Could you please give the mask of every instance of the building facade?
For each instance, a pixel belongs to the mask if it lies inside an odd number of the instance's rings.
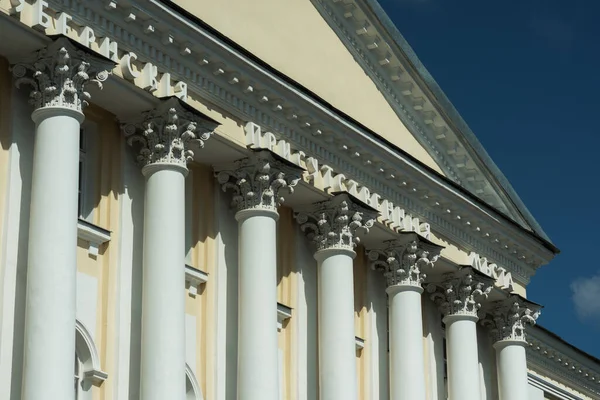
[[[375,0],[208,1],[116,0],[0,0],[0,399],[144,399],[269,400],[290,399],[495,400],[600,399],[600,362],[535,324],[542,307],[527,297],[527,285],[535,272],[558,252]]]

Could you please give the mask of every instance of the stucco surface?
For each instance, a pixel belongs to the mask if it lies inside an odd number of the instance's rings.
[[[258,0],[254,1],[238,0],[224,0],[217,2],[206,0],[175,0],[174,2],[192,13],[275,68],[303,85],[331,104],[376,132],[440,173],[440,168],[402,123],[375,85],[356,62],[335,33],[308,0]]]

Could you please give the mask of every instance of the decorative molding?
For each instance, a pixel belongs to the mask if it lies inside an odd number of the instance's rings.
[[[82,50],[82,47],[73,43],[67,38],[61,37],[52,42],[46,47],[35,52],[12,66],[12,73],[15,78],[15,84],[17,88],[24,84],[31,86],[30,103],[37,109],[45,107],[61,107],[75,110],[81,112],[91,98],[90,94],[86,91],[86,87],[93,84],[102,89],[102,82],[106,80],[114,67],[114,63],[94,54],[91,50]]]
[[[90,381],[94,386],[99,386],[108,378],[108,374],[101,369],[101,361],[94,341],[92,336],[85,326],[80,321],[76,320],[76,351],[79,358],[83,365],[83,371],[84,379]]]
[[[399,285],[409,285],[421,287],[427,275],[422,271],[432,268],[439,257],[442,247],[434,244],[416,234],[410,233],[400,235],[399,239],[384,242],[385,247],[382,249],[373,249],[368,252],[368,257],[372,264],[372,268],[381,272],[386,278],[388,287]]]
[[[562,383],[592,398],[600,398],[600,374],[598,371],[599,360],[590,360],[588,356],[578,354],[566,344],[563,344],[540,329],[534,327],[529,330],[527,339],[528,343],[527,353],[528,369],[541,373],[549,378]],[[570,356],[566,353],[575,353]]]
[[[455,272],[444,274],[442,282],[430,283],[427,286],[427,292],[431,294],[430,297],[445,316],[458,315],[465,315],[477,317],[481,306],[480,301],[487,298],[493,287],[493,279],[480,273],[471,267],[463,267]]]
[[[270,151],[263,150],[254,152],[248,157],[237,161],[231,165],[215,166],[217,180],[222,186],[223,192],[231,189],[234,193],[232,204],[239,211],[250,209],[264,209],[274,211],[284,202],[283,192],[284,190],[291,194],[301,178],[303,170],[299,167],[283,159]]]
[[[188,265],[185,265],[185,282],[188,289],[188,293],[190,297],[196,297],[198,293],[198,286],[207,282],[208,280],[208,274],[205,272]]]
[[[316,244],[317,250],[336,249],[344,249],[353,250],[360,241],[359,235],[367,233],[374,224],[376,219],[376,210],[361,204],[346,193],[340,193],[329,199],[304,208],[298,208],[295,217],[302,231],[306,233],[308,238]]]
[[[543,391],[545,395],[546,394],[550,394],[554,396],[559,400],[584,400],[578,395],[573,394],[538,376],[528,372],[528,384]]]
[[[280,303],[277,303],[277,328],[278,332],[282,330],[283,328],[284,322],[292,317],[292,308],[291,308]]]
[[[89,242],[88,254],[94,258],[98,256],[99,252],[99,247],[103,244],[111,240],[111,232],[103,228],[99,227],[84,220],[78,218],[77,225],[77,230],[78,238],[85,241]]]
[[[428,222],[436,232],[467,251],[475,251],[507,269],[525,285],[536,268],[550,260],[553,254],[535,239],[508,223],[498,223],[501,218],[492,211],[474,202],[437,176],[403,155],[390,149],[367,132],[340,117],[329,109],[247,57],[198,25],[173,11],[169,6],[154,0],[125,9],[122,5],[107,9],[96,3],[80,3],[75,0],[50,0],[49,4],[56,14],[69,13],[72,26],[85,26],[90,20],[99,21],[94,27],[101,53],[115,60],[134,51],[140,61],[148,62],[150,72],[157,67],[168,72],[169,79],[184,81],[190,90],[243,121],[254,120],[289,142],[296,150],[315,155],[322,162],[341,172],[414,215]],[[149,33],[141,23],[150,17],[162,29],[169,28],[169,41],[161,41],[162,35]],[[282,108],[271,107],[269,99],[286,99]],[[190,52],[180,53],[178,44],[194,43]],[[126,22],[125,17],[133,12],[145,17]],[[256,85],[262,87],[262,102],[254,96]],[[216,65],[224,65],[223,73],[213,74]],[[348,146],[349,134],[356,145]],[[237,80],[225,79],[234,74]],[[146,90],[156,90],[154,85]]]
[[[365,347],[365,339],[355,336],[355,347],[357,352],[360,351],[362,351]]]
[[[190,366],[186,362],[185,371],[186,377],[191,387],[193,394],[195,400],[202,400],[204,399],[202,391],[200,386],[195,375]],[[189,391],[186,395],[186,399],[189,399]]]
[[[358,62],[365,70],[404,124],[408,127],[415,137],[428,151],[447,176],[494,207],[524,224],[523,220],[517,213],[506,206],[505,200],[490,183],[486,172],[443,115],[437,108],[436,101],[431,101],[428,89],[420,83],[418,72],[413,69],[411,63],[393,41],[389,42],[378,30],[378,22],[370,17],[360,1],[314,0],[312,2]]]
[[[168,163],[187,168],[187,163],[193,160],[194,154],[193,147],[200,149],[204,147],[204,142],[208,140],[218,124],[214,121],[196,111],[192,112],[176,96],[163,101],[157,108],[143,114],[140,122],[126,122],[122,124],[122,129],[129,145],[135,148],[135,144],[140,145],[137,149],[137,161],[142,167],[158,163]]]
[[[503,340],[514,340],[526,342],[526,325],[534,326],[541,312],[541,306],[526,300],[517,294],[512,294],[508,298],[485,305],[484,316],[481,321],[482,325],[488,327],[490,335],[495,342]]]

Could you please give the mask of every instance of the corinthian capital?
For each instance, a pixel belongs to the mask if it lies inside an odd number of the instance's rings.
[[[174,164],[186,168],[188,162],[193,160],[194,154],[194,148],[199,149],[204,146],[205,141],[209,139],[218,123],[187,106],[177,98],[173,97],[163,101],[157,108],[143,114],[141,120],[123,123],[121,127],[129,145],[133,147],[137,154],[138,163],[143,166],[160,163]]]
[[[470,267],[463,267],[459,271],[451,273],[445,274],[441,282],[431,283],[427,285],[427,291],[431,294],[431,298],[437,305],[444,316],[457,315],[466,315],[474,317],[478,317],[478,313],[481,307],[480,301],[486,298],[493,288],[493,279]]]
[[[350,195],[344,193],[337,195],[329,200],[317,203],[303,210],[298,211],[295,216],[301,228],[316,245],[318,250],[335,248],[352,250],[359,242],[359,236],[361,232],[365,235],[374,224],[377,212],[366,205],[361,205],[360,201],[352,199]]]
[[[442,247],[436,245],[414,233],[401,233],[401,238],[385,242],[385,247],[381,249],[376,249],[368,251],[368,256],[372,263],[372,268],[381,272],[386,278],[388,287],[399,285],[408,285],[421,287],[426,275],[423,271],[432,267],[439,257]]]
[[[509,340],[521,341],[526,343],[526,325],[534,325],[541,312],[541,306],[535,303],[529,301],[513,293],[506,299],[494,302],[489,305],[485,311],[485,317],[481,323],[485,326],[489,328],[489,332],[494,341]]]
[[[33,53],[19,61],[12,66],[12,72],[18,89],[24,84],[31,85],[30,102],[37,109],[44,107],[61,107],[75,110],[81,112],[84,106],[88,105],[90,94],[86,91],[87,85],[95,85],[102,89],[102,82],[106,80],[114,66],[113,62],[98,55],[92,55],[91,51],[73,43],[67,38],[61,37],[44,48]]]
[[[250,209],[262,209],[274,211],[284,202],[283,191],[292,194],[302,175],[303,169],[268,151],[264,150],[253,153],[248,157],[237,161],[230,166],[217,167],[217,178],[224,191],[231,189],[234,193],[233,205],[239,211]]]

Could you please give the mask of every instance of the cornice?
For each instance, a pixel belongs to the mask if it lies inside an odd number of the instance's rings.
[[[550,378],[563,383],[567,386],[591,397],[596,398],[600,396],[600,369],[598,365],[592,366],[587,360],[579,359],[582,357],[568,355],[568,350],[562,350],[546,335],[540,330],[533,328],[528,330],[527,343],[528,341],[527,355],[528,365],[529,369],[541,372],[545,374]]]
[[[395,44],[383,35],[376,26],[376,22],[369,14],[363,2],[352,0],[311,0],[360,64],[367,72],[401,119],[421,144],[428,149],[430,154],[448,177],[497,209],[513,218],[520,223],[526,224],[520,215],[506,206],[506,197],[500,196],[477,161],[472,155],[467,146],[432,101],[428,92],[419,81],[417,74],[410,70],[410,62],[395,49]]]
[[[136,3],[134,7],[123,8],[114,2],[108,2],[109,6],[95,2],[84,3],[74,0],[49,0],[50,7],[55,10],[68,12],[72,17],[72,23],[84,26],[92,21],[96,36],[117,41],[120,55],[126,52],[136,52],[139,62],[150,62],[161,71],[168,71],[172,79],[186,82],[189,91],[226,110],[241,121],[255,121],[278,137],[289,142],[294,149],[306,153],[389,200],[431,224],[436,233],[468,251],[477,252],[512,272],[519,281],[526,284],[536,268],[552,259],[552,253],[543,242],[509,222],[500,214],[473,199],[462,190],[406,154],[378,138],[367,130],[305,91],[274,73],[213,32],[156,0]]]

